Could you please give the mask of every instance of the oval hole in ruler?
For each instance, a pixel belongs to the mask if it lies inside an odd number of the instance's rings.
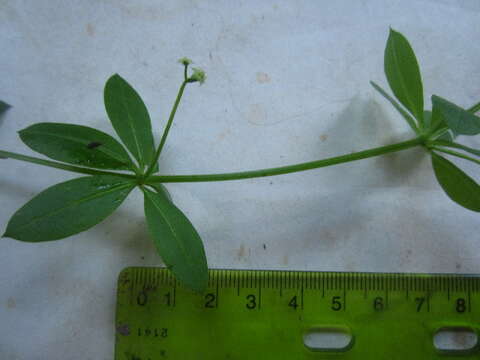
[[[353,342],[353,337],[346,329],[334,328],[331,327],[327,328],[314,328],[310,330],[303,336],[304,344],[309,350],[316,351],[344,351],[348,350],[351,346]]]
[[[478,343],[478,337],[475,331],[470,328],[466,327],[445,327],[438,330],[435,334],[433,340],[434,345],[435,349],[439,351],[452,352],[456,352],[460,353],[469,351],[476,347]]]

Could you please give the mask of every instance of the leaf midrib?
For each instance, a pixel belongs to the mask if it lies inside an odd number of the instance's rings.
[[[23,229],[29,226],[33,223],[39,220],[47,218],[52,216],[70,207],[79,205],[85,202],[113,192],[119,190],[130,187],[131,186],[133,190],[134,184],[126,183],[125,184],[117,185],[112,186],[108,191],[100,191],[83,198],[69,202],[64,206],[62,207],[32,218],[28,223],[18,226],[17,229]]]
[[[128,125],[131,129],[134,142],[137,151],[138,157],[139,165],[142,169],[145,166],[143,157],[144,155],[141,149],[139,141],[137,137],[136,130],[134,126],[133,125],[133,120],[132,116],[129,111],[129,107],[127,105],[127,99],[125,95],[125,88],[124,84],[120,83],[120,88],[122,99],[122,106],[123,106],[129,121],[127,121]]]
[[[403,73],[400,68],[398,59],[396,45],[396,41],[394,41],[393,47],[392,45],[393,50],[392,54],[395,62],[396,68],[398,71],[400,75],[399,80],[400,80],[400,84],[404,91],[406,95],[406,98],[415,113],[413,114],[418,120],[420,115],[421,114],[416,114],[417,110],[414,102],[412,102],[410,95],[409,97],[410,94],[403,79]]]
[[[82,141],[80,138],[68,136],[64,135],[54,134],[48,132],[37,130],[28,130],[28,133],[33,134],[39,134],[57,138],[69,140],[87,146],[91,141]],[[128,159],[124,158],[116,157],[117,153],[104,146],[100,146],[92,150],[100,151],[101,152],[125,165],[128,165],[127,160]]]
[[[168,217],[164,215],[164,211],[156,204],[155,200],[147,190],[147,195],[149,199],[154,206],[159,212],[160,214],[164,219],[167,225],[171,231],[177,243],[186,257],[190,265],[195,266],[195,261],[191,261],[193,260],[183,243],[184,242],[177,240],[180,238],[177,234],[177,233],[168,220]],[[175,205],[170,205],[173,206]]]

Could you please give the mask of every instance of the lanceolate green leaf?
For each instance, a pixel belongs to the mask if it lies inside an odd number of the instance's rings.
[[[462,206],[473,211],[480,212],[480,187],[476,182],[460,169],[451,162],[436,153],[432,152],[432,164],[437,179],[442,188],[451,199]]]
[[[88,176],[75,179],[55,185],[45,190],[36,196],[16,212],[8,223],[6,232],[3,236],[29,242],[40,242],[64,238],[83,231],[97,224],[107,217],[119,206],[134,187],[134,183],[122,178],[110,176]]]
[[[112,125],[122,141],[137,160],[141,168],[148,164],[153,160],[155,151],[150,118],[146,107],[139,95],[123,78],[116,74],[109,78],[105,86],[104,95],[105,106]]]
[[[149,232],[153,239],[159,253],[165,263],[175,275],[177,279],[190,288],[198,292],[203,291],[206,287],[208,279],[208,271],[206,257],[201,239],[194,227],[185,215],[163,194],[144,189],[144,203],[145,211]]]
[[[423,109],[424,105],[423,94],[423,89],[419,67],[414,52],[407,39],[401,34],[391,29],[385,50],[384,63],[384,69],[389,85],[397,99],[418,119],[421,125],[423,122]]]
[[[480,118],[472,113],[447,100],[433,94],[432,98],[433,112],[438,111],[442,118],[455,135],[475,135],[480,134]]]
[[[105,169],[130,169],[133,165],[128,154],[121,144],[108,134],[92,128],[78,125],[57,123],[38,123],[27,128],[19,132],[20,137],[24,143],[32,149],[47,156],[52,159],[83,166]]]
[[[0,100],[0,115],[8,109],[10,108],[10,105]]]
[[[382,88],[379,85],[372,81],[370,81],[371,84],[374,88],[376,90],[386,99],[388,100],[401,115],[415,132],[418,133],[418,129],[414,119],[401,105]]]

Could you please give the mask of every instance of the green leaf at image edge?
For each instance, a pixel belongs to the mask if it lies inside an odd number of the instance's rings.
[[[196,230],[186,216],[162,193],[157,193],[144,188],[144,201],[145,213],[149,232],[162,259],[178,280],[187,287],[197,292],[201,292],[205,290],[208,280],[208,270],[206,257],[202,241]]]
[[[389,84],[392,91],[401,104],[411,112],[421,125],[423,124],[423,112],[424,108],[423,89],[419,66],[414,52],[407,39],[400,33],[391,29],[385,50],[384,61],[384,69]]]
[[[83,231],[99,223],[112,213],[124,200],[133,188],[135,184],[124,178],[101,175],[97,176],[89,176],[78,178],[65,182],[57,184],[41,192],[28,202],[13,215],[8,224],[4,236],[27,242],[40,242],[61,239]]]
[[[431,99],[434,113],[438,112],[445,124],[452,130],[455,135],[475,135],[480,134],[480,118],[472,113],[449,101],[436,95],[432,95]]]
[[[432,164],[437,180],[445,192],[453,201],[466,208],[473,211],[480,212],[480,186],[470,177],[450,161],[439,155],[433,152],[432,153]]]
[[[154,143],[149,113],[143,101],[139,95],[130,84],[117,74],[109,78],[105,86],[104,93],[104,97],[105,107],[109,118],[115,130],[122,141],[132,154],[138,161],[140,168],[151,163],[153,161],[155,153]]]
[[[121,170],[132,169],[134,166],[128,154],[124,148],[119,142],[109,135],[96,129],[80,125],[56,123],[38,123],[24,129],[19,132],[20,137],[25,144],[35,151],[47,156],[52,159],[68,163],[95,168]]]

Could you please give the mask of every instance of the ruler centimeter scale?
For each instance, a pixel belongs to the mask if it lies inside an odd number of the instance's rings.
[[[196,294],[182,287],[166,268],[132,267],[122,271],[119,277],[117,299],[115,360],[230,360],[361,359],[409,359],[480,359],[480,278],[475,276],[420,274],[299,272],[289,271],[210,270],[208,289],[202,294]],[[473,338],[473,343],[463,347],[440,349],[434,345],[434,336],[443,331],[459,333],[457,346]],[[331,348],[322,344],[332,333],[346,339],[344,346]],[[316,340],[313,346],[307,342]]]

